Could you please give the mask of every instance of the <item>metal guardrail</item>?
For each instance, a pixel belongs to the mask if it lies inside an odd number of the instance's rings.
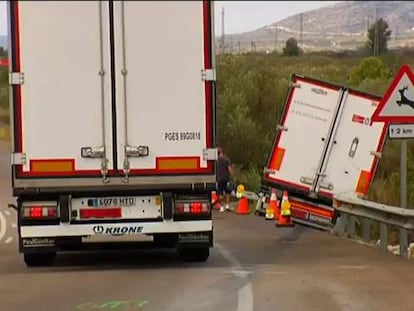
[[[409,258],[409,233],[414,231],[414,210],[399,208],[401,207],[389,206],[361,199],[357,197],[351,197],[344,194],[334,195],[333,206],[338,216],[335,226],[332,232],[341,236],[346,235],[351,238],[358,238],[355,231],[358,223],[361,228],[361,238],[364,243],[372,243],[371,229],[373,224],[379,223],[379,245],[382,251],[388,252],[388,246],[390,227],[398,228],[399,232],[399,254],[405,258]]]
[[[258,193],[257,195],[255,192],[249,191],[245,191],[244,194],[245,197],[249,200],[255,201],[259,199]],[[236,198],[237,196],[236,197],[236,193],[237,192],[233,191],[231,192],[231,196]]]

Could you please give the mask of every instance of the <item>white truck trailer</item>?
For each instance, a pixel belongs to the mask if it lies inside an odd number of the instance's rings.
[[[288,191],[294,221],[323,229],[331,226],[335,217],[332,206],[333,194],[344,193],[354,196],[366,196],[373,180],[385,142],[388,124],[381,122],[372,123],[371,118],[382,97],[377,96],[312,78],[294,74],[292,79],[284,109],[279,122],[264,174],[264,186],[274,188],[280,191]]]
[[[57,252],[89,248],[89,237],[131,236],[142,235],[153,237],[156,246],[177,248],[180,255],[189,260],[206,260],[213,245],[210,192],[215,189],[217,152],[215,145],[215,77],[213,3],[209,1],[155,2],[147,1],[8,1],[12,144],[12,183],[18,217],[19,248],[28,266],[52,264]],[[105,249],[118,243],[103,243],[98,246]]]

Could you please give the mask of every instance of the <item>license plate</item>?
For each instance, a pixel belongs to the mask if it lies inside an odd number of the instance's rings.
[[[134,197],[114,197],[110,198],[107,197],[103,198],[98,198],[88,199],[87,205],[90,207],[123,207],[136,206],[137,202],[136,198]]]

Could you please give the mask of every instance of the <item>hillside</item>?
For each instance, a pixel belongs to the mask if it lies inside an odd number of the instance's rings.
[[[390,41],[390,47],[405,46],[414,46],[414,1],[347,1],[303,13],[302,48],[309,50],[315,50],[328,49],[333,50],[356,49],[365,42],[367,26],[375,21],[375,16],[381,17],[387,21],[392,31],[392,37]],[[238,52],[240,44],[240,51],[247,51],[254,50],[254,43],[257,50],[274,50],[276,41],[277,48],[281,49],[288,38],[293,36],[300,42],[300,13],[285,19],[249,32],[225,36],[225,44],[227,51]],[[217,47],[220,52],[221,38],[217,37]]]

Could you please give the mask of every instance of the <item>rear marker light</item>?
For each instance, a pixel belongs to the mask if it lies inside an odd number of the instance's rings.
[[[30,217],[37,218],[44,217],[44,215],[42,211],[43,211],[43,208],[41,207],[31,207],[30,210]],[[47,209],[46,212],[47,214]]]
[[[51,217],[55,217],[57,216],[56,209],[54,208],[48,208],[48,216]]]
[[[175,213],[178,214],[199,214],[208,213],[210,210],[209,203],[205,202],[176,202],[175,207]]]
[[[28,218],[34,218],[38,219],[43,218],[56,218],[57,214],[57,207],[55,206],[53,207],[49,206],[34,206],[30,207],[24,207],[23,210],[23,217]]]

